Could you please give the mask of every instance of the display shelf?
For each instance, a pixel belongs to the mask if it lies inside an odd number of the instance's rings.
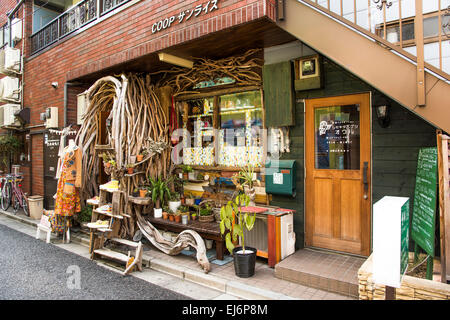
[[[110,217],[119,219],[123,219],[123,215],[115,215],[106,211],[104,211],[97,209],[92,210],[96,213],[108,216]]]

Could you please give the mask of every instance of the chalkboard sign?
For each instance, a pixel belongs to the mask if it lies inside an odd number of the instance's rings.
[[[437,183],[437,148],[422,148],[419,152],[417,168],[416,181],[413,209],[411,236],[414,241],[424,250],[430,255],[434,256],[435,222]]]

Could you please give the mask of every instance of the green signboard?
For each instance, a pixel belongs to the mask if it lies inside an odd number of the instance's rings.
[[[408,266],[409,252],[409,216],[409,200],[407,200],[401,208],[401,243],[400,272],[401,276],[403,276]]]
[[[435,222],[437,186],[437,148],[424,148],[419,150],[414,199],[412,221],[411,237],[418,245],[430,255],[434,257]]]

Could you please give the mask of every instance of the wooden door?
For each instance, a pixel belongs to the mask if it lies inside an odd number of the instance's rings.
[[[306,101],[306,115],[305,119],[306,129],[306,203],[305,209],[306,219],[306,245],[366,256],[370,253],[371,192],[370,187],[371,158],[370,119],[370,93],[317,99],[310,99]]]

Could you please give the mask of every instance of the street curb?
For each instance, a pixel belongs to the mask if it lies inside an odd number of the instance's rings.
[[[178,278],[210,288],[226,294],[228,294],[249,300],[290,300],[295,298],[287,296],[283,294],[243,284],[233,280],[227,280],[217,276],[200,272],[187,268],[176,265],[158,258],[153,258],[144,252],[143,256],[142,263],[149,268],[159,272],[169,274]],[[5,211],[0,210],[0,213],[11,219],[36,227],[38,223],[38,220],[29,220]],[[85,236],[81,236],[76,234],[71,234],[71,240],[84,246],[89,247],[89,238]]]

